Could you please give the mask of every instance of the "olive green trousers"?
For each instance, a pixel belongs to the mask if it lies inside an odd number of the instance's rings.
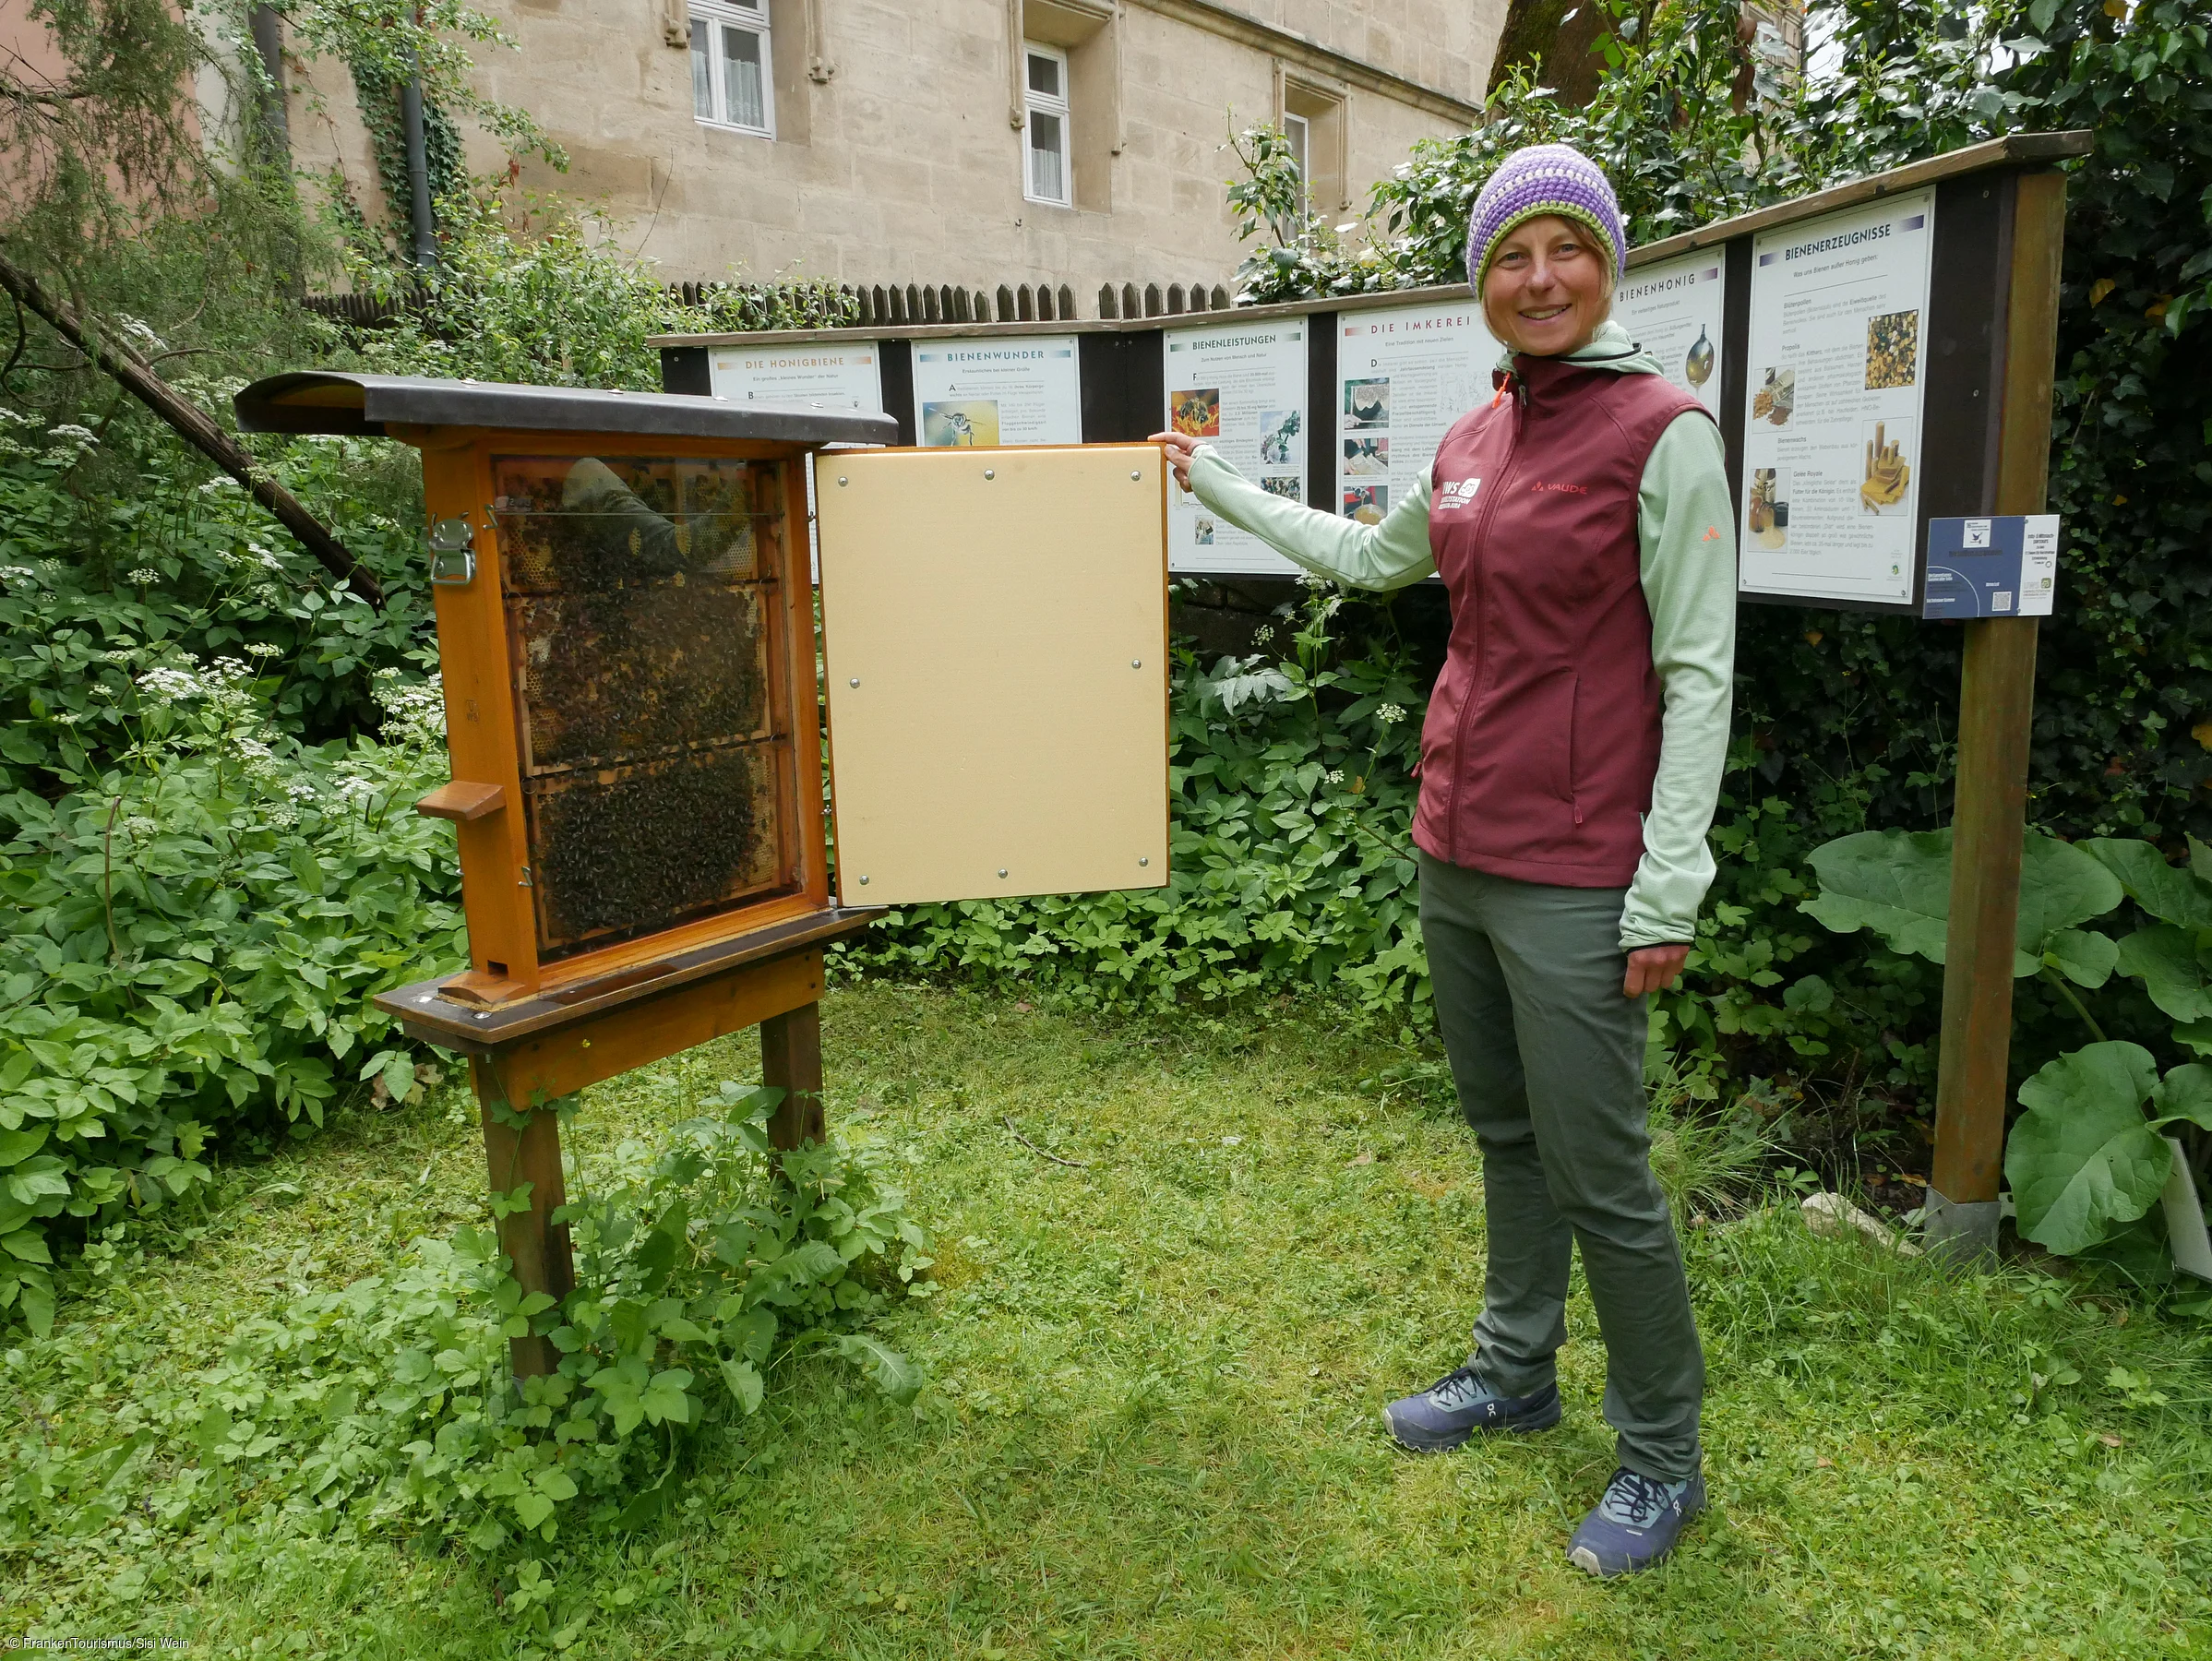
[[[1488,1244],[1484,1308],[1476,1326],[1474,1365],[1501,1393],[1523,1396],[1555,1381],[1573,1250],[1578,1244],[1608,1360],[1603,1416],[1617,1433],[1619,1464],[1657,1480],[1682,1480],[1699,1471],[1704,1361],[1668,1205],[1650,1166],[1644,1071],[1649,998],[1622,996],[1626,960],[1618,939],[1625,891],[1530,884],[1451,865],[1422,854],[1420,912],[1440,1026],[1462,1109],[1482,1149]]]

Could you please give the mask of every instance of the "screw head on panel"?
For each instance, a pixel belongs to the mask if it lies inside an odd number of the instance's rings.
[[[1004,878],[1008,876],[1008,872],[1006,868],[998,868],[998,875],[1000,878]]]
[[[858,878],[858,883],[862,886],[867,886],[870,880],[867,875],[861,875]]]
[[[850,677],[848,684],[850,687],[856,688],[861,685],[859,677]]]
[[[995,480],[995,470],[986,468],[984,472],[984,476],[986,481]]]
[[[1148,866],[1149,863],[1149,856],[1140,856],[1138,862],[1141,867]]]
[[[837,484],[842,487],[847,485],[849,482],[848,477],[844,475],[840,475],[837,480]]]
[[[1130,475],[1131,482],[1141,482],[1142,474],[1141,470],[1132,470]]]
[[[1131,665],[1132,669],[1141,669],[1142,665],[1141,659],[1131,659]]]

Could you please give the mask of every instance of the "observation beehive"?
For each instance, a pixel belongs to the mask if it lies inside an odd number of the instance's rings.
[[[895,436],[890,417],[669,396],[308,372],[269,377],[237,397],[246,429],[391,436],[421,449],[453,779],[421,806],[457,823],[472,966],[439,987],[436,1002],[484,1010],[579,999],[722,961],[754,936],[834,911],[823,818],[823,719],[808,550],[807,456],[826,444],[881,445]],[[830,711],[848,743],[837,779],[858,867],[843,887],[855,904],[1154,886],[1166,879],[1164,467],[1151,446],[989,451],[841,450],[819,482]]]
[[[892,436],[889,420],[839,412],[731,407],[696,399],[312,373],[272,377],[240,395],[241,424],[275,430],[382,432],[422,448],[453,778],[422,809],[457,821],[472,968],[441,988],[444,999],[490,1008],[589,986],[660,958],[711,946],[831,906],[822,828],[814,628],[807,566],[805,454],[825,441],[879,442]]]

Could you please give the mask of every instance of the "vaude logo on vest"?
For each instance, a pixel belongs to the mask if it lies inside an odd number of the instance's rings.
[[[1438,510],[1442,511],[1462,508],[1473,502],[1481,482],[1478,477],[1446,482],[1436,504]]]
[[[1529,487],[1532,493],[1567,493],[1587,496],[1589,487],[1581,484],[1539,482],[1531,483]]]

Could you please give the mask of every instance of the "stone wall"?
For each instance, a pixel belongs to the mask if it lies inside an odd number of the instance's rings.
[[[521,50],[483,52],[481,84],[490,95],[530,111],[569,153],[568,173],[526,162],[521,182],[603,206],[621,222],[624,245],[655,258],[672,280],[798,271],[848,282],[1068,282],[1089,316],[1100,282],[1224,281],[1240,257],[1224,198],[1236,162],[1224,147],[1231,110],[1239,125],[1276,117],[1289,85],[1342,101],[1343,192],[1357,205],[1419,137],[1458,132],[1484,84],[1505,0],[1032,0],[1024,32],[1044,39],[1073,21],[1098,32],[1075,49],[1077,209],[1024,200],[1022,133],[1010,123],[1010,0],[770,0],[776,38],[776,140],[702,125],[692,117],[688,51],[667,43],[662,0],[506,0],[496,7]],[[343,67],[319,63],[293,94],[293,137],[303,166],[341,169],[365,207],[380,201],[365,136]],[[472,136],[472,162],[481,170],[501,164],[496,147]],[[818,44],[827,80],[808,74],[807,46]]]

